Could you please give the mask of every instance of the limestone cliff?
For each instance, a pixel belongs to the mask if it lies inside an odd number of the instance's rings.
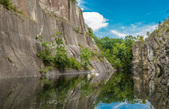
[[[145,41],[138,41],[136,42],[134,47],[133,48],[133,56],[134,54],[133,65],[134,81],[135,83],[134,88],[137,95],[140,98],[148,99],[156,109],[168,109],[169,107],[169,97],[168,99],[169,93],[169,67],[169,35],[168,30],[169,26],[169,20],[166,20],[163,24],[159,24],[159,27],[153,32],[150,35]]]
[[[43,40],[51,41],[51,37],[55,32],[55,28],[59,32],[63,33],[64,37],[64,41],[66,48],[69,57],[73,57],[79,60],[80,52],[80,46],[93,50],[97,50],[99,51],[92,38],[87,34],[88,30],[84,22],[83,14],[81,9],[74,4],[71,0],[12,0],[13,5],[15,5],[18,11],[22,11],[22,13],[17,13],[10,10],[7,10],[4,6],[0,4],[0,70],[0,78],[21,77],[36,76],[40,76],[39,69],[44,66],[42,61],[36,56],[37,52],[41,49],[41,42],[35,39],[36,35],[45,36]],[[98,73],[102,76],[113,71],[113,69],[109,63],[105,58],[103,63],[97,60],[93,61],[91,59],[91,63],[94,69],[93,71]],[[60,73],[59,71],[54,71],[49,74],[55,74]],[[75,70],[70,71],[74,72]]]

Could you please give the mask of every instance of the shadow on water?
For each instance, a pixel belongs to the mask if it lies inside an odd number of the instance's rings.
[[[135,96],[133,92],[133,82],[132,77],[126,74],[120,73],[115,73],[111,79],[105,84],[106,82],[105,81],[101,81],[93,82],[94,77],[89,79],[86,75],[78,75],[60,76],[54,77],[51,79],[29,78],[20,78],[4,79],[0,79],[0,109],[98,109],[96,108],[102,109],[103,104],[104,106],[111,105],[111,108],[115,105],[111,103],[115,103],[118,105],[121,103],[126,104],[130,103],[131,104],[146,104],[146,99],[144,100],[138,100]],[[103,109],[108,109],[109,108],[105,108]],[[124,108],[120,108],[118,109],[122,109]]]

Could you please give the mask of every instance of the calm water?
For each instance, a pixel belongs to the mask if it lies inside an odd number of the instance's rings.
[[[116,87],[114,86],[119,86],[119,84],[115,83],[114,79],[110,79],[110,80],[106,85],[104,81],[97,82],[94,82],[94,79],[88,79],[87,76],[79,76],[75,75],[69,76],[71,75],[67,76],[58,76],[54,78],[50,79],[30,78],[20,78],[4,79],[0,79],[0,109],[151,109],[151,104],[145,100],[138,100],[131,92],[132,87],[129,87],[129,90],[125,91],[126,89],[127,88],[121,89],[125,86]]]

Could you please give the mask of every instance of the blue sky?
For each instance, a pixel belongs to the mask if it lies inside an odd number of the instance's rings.
[[[122,103],[118,102],[120,103],[113,103],[109,104],[101,103],[96,107],[94,108],[97,109],[151,109],[150,106],[151,105],[148,101],[147,104],[138,104],[140,103],[134,104]]]
[[[146,36],[147,31],[152,32],[155,28],[156,30],[159,21],[163,21],[163,19],[167,19],[169,15],[169,12],[167,12],[169,9],[169,0],[77,0],[78,2],[78,6],[83,9],[83,12],[86,23],[89,26],[93,29],[96,36],[101,37],[107,36],[117,38],[122,38],[126,36],[127,35],[131,35],[135,36],[140,35]]]

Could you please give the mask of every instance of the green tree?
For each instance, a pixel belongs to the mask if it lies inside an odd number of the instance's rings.
[[[90,33],[90,34],[94,39],[98,47],[100,48],[101,52],[108,60],[113,66],[113,67],[117,69],[117,71],[113,76],[102,89],[96,102],[97,102],[96,104],[101,102],[106,103],[118,102],[122,102],[126,101],[130,103],[134,103],[138,101],[137,100],[134,95],[133,90],[134,85],[132,76],[131,72],[132,60],[133,59],[132,48],[134,44],[134,42],[140,38],[143,40],[143,38],[141,37],[137,37],[137,38],[130,35],[125,37],[124,39],[112,38],[108,37],[104,37],[100,39],[96,37],[93,37],[94,35],[95,34]]]

